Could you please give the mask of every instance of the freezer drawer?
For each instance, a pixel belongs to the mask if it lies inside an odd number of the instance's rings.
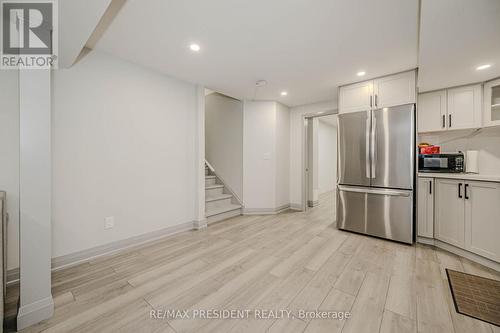
[[[381,189],[345,186],[339,185],[337,193],[337,225],[339,229],[351,231],[398,241],[408,243],[413,243],[413,192],[409,190]]]

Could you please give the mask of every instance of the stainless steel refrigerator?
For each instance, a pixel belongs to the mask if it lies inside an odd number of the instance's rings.
[[[338,166],[337,221],[338,228],[407,243],[414,243],[414,190],[415,140],[415,104],[409,104],[389,108],[342,114],[338,115]]]

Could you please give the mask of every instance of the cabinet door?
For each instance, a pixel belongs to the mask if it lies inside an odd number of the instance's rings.
[[[426,132],[430,132],[446,130],[448,123],[446,119],[447,105],[447,97],[446,90],[442,90],[428,93],[419,94],[418,99],[417,111],[418,125],[418,133]]]
[[[500,125],[500,79],[492,81],[485,84],[484,89],[484,126],[496,126]]]
[[[418,236],[433,238],[434,236],[434,182],[433,178],[419,178],[418,181],[417,192],[418,190],[417,207],[417,232]]]
[[[416,102],[416,94],[415,71],[407,72],[389,76],[374,80],[374,107],[377,108],[389,107],[399,105],[407,104]]]
[[[435,238],[458,247],[464,248],[464,194],[464,182],[460,180],[440,179],[436,179],[435,210],[435,231],[434,229]]]
[[[467,191],[465,199],[465,248],[470,251],[495,261],[500,262],[500,183],[473,181],[475,182],[467,182]]]
[[[367,81],[359,83],[346,86],[340,87],[339,92],[339,113],[345,113],[363,111],[371,110],[373,101],[372,102],[373,82],[371,81]]]
[[[481,117],[482,95],[482,88],[480,84],[470,86],[460,87],[448,90],[447,94],[448,98],[448,129],[464,129],[477,128],[481,127]]]

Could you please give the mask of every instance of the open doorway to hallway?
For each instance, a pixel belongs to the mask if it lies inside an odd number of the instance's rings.
[[[335,218],[335,203],[337,180],[337,114],[330,114],[305,118],[306,140],[305,168],[304,169],[306,183],[304,196],[305,200],[304,205],[306,209],[323,204],[327,204],[331,209],[332,218]]]

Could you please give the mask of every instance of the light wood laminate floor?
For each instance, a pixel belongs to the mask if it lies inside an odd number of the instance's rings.
[[[425,246],[410,246],[337,230],[333,224],[333,196],[325,195],[319,206],[304,212],[289,212],[272,216],[242,216],[221,222],[201,231],[185,232],[117,255],[106,257],[53,273],[52,288],[55,304],[55,314],[52,318],[21,332],[231,332],[342,332],[346,333],[379,332],[472,332],[499,333],[500,328],[456,313],[450,293],[444,269],[449,268],[498,279],[498,273],[446,252]],[[256,319],[252,316],[246,319],[206,320],[172,320],[150,319],[151,309],[252,309],[289,310],[296,314],[301,310],[350,311],[353,317],[346,321],[331,319]]]

